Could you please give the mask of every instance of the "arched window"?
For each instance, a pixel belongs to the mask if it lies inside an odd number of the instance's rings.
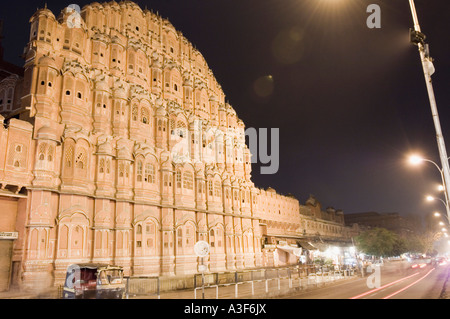
[[[152,164],[146,164],[145,171],[145,179],[147,183],[155,183],[154,169],[154,165]]]
[[[182,187],[182,183],[181,172],[180,170],[177,170],[176,175],[176,184],[177,188],[181,188]]]
[[[48,162],[52,162],[53,158],[53,147],[50,145],[48,148],[47,154],[47,158]]]
[[[182,253],[183,241],[183,232],[182,227],[179,227],[177,231],[177,251],[178,253]]]
[[[145,124],[149,124],[149,113],[147,109],[148,108],[143,107],[141,110],[141,122]]]
[[[143,167],[142,165],[142,161],[138,161],[137,166],[137,180],[138,182],[142,181],[142,171]]]
[[[47,148],[47,144],[45,143],[41,143],[39,147],[39,157],[38,157],[40,161],[43,161],[45,158],[45,156]]]
[[[210,179],[210,181],[208,181],[208,192],[209,196],[213,196],[213,183]]]
[[[132,111],[132,119],[133,121],[137,121],[138,117],[138,110],[137,106],[133,106]]]
[[[101,159],[99,165],[99,171],[100,173],[104,173],[104,169],[105,163],[104,159]]]
[[[214,196],[218,198],[222,196],[221,183],[220,181],[215,181],[214,186]]]
[[[177,129],[178,133],[177,135],[182,138],[187,137],[186,130],[186,124],[182,121],[178,121],[177,124]]]
[[[215,247],[215,234],[214,229],[211,229],[210,232],[209,236],[210,238],[209,237],[210,241],[210,245],[211,247]]]
[[[186,172],[184,172],[183,181],[183,187],[186,189],[192,190],[193,188],[193,176],[192,172],[188,171]]]
[[[162,127],[162,122],[160,119],[158,122],[158,131],[161,131]]]
[[[66,150],[65,158],[66,166],[67,167],[69,168],[72,167],[73,155],[73,147],[70,145],[69,145]]]
[[[83,169],[87,168],[86,167],[86,152],[84,148],[80,148],[80,150],[79,150],[75,160],[75,164],[76,168]]]

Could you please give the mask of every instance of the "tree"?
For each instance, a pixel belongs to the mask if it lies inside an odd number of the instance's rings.
[[[405,252],[406,252],[406,245],[405,241],[396,234],[384,228],[375,228],[365,231],[356,237],[356,244],[359,250],[366,254],[371,255],[378,257],[384,257],[397,256]]]

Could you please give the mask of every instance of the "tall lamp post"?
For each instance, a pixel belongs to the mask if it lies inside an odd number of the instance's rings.
[[[420,27],[414,2],[413,0],[409,0],[415,29],[410,31],[411,42],[418,46],[427,88],[430,104],[433,119],[435,128],[438,147],[442,167],[442,171],[444,183],[444,190],[446,198],[448,199],[449,195],[448,191],[450,188],[448,184],[450,181],[450,171],[446,149],[444,140],[441,129],[434,92],[432,84],[431,76],[434,72],[434,67],[432,61],[432,59],[429,54],[429,48],[425,41],[426,36],[422,33]]]

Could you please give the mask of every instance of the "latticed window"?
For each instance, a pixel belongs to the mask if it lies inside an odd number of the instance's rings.
[[[47,153],[47,159],[50,163],[53,159],[53,146],[49,145]]]
[[[154,183],[155,182],[154,173],[154,166],[151,164],[146,164],[145,171],[145,178],[146,182],[150,183]]]
[[[186,246],[188,247],[194,243],[194,231],[192,226],[187,225],[185,229],[185,238]]]
[[[186,131],[186,124],[183,122],[182,121],[178,121],[177,126],[178,136],[182,138],[186,136],[187,136]]]
[[[192,190],[193,188],[193,176],[191,172],[185,172],[183,178],[183,187],[187,189]]]
[[[147,108],[142,107],[144,108],[141,109],[141,122],[145,124],[148,124],[149,122],[149,113],[147,109]]]
[[[104,169],[105,163],[104,159],[101,159],[99,165],[99,171],[100,173],[104,173]]]
[[[142,171],[143,167],[142,166],[142,162],[140,161],[138,161],[137,166],[137,181],[140,181],[138,182],[142,181]]]
[[[211,247],[215,247],[215,234],[214,229],[211,229],[210,232],[210,245]]]
[[[137,106],[133,106],[132,111],[132,119],[133,121],[137,121],[138,117],[138,110]]]
[[[177,171],[176,174],[176,182],[177,188],[181,188],[182,184],[181,171]]]
[[[171,135],[174,135],[175,133],[175,122],[172,118],[170,121],[170,131]]]
[[[178,248],[182,248],[183,236],[182,228],[180,227],[177,232]]]
[[[72,167],[73,153],[73,148],[72,146],[68,146],[68,148],[66,150],[65,158],[66,166],[68,167]]]
[[[124,166],[124,165],[125,164],[121,163],[119,165],[119,177],[123,177],[124,175],[124,169],[125,171]]]
[[[208,181],[208,191],[210,196],[213,196],[213,185],[212,181]]]
[[[45,156],[47,145],[46,143],[42,143],[41,145],[40,143],[39,152],[39,160],[44,160],[45,158]]]
[[[75,162],[76,167],[80,169],[84,169],[85,168],[86,158],[86,152],[84,148],[81,148],[77,155]]]
[[[214,192],[216,197],[221,197],[222,192],[221,191],[221,183],[218,181],[217,180],[214,184]]]

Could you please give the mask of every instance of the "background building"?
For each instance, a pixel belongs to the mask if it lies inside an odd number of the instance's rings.
[[[387,229],[401,235],[405,235],[413,231],[417,228],[417,220],[402,216],[398,213],[388,213],[366,212],[360,213],[344,214],[345,224],[349,226],[353,224],[357,224],[361,226],[369,227],[373,228],[378,227]]]

